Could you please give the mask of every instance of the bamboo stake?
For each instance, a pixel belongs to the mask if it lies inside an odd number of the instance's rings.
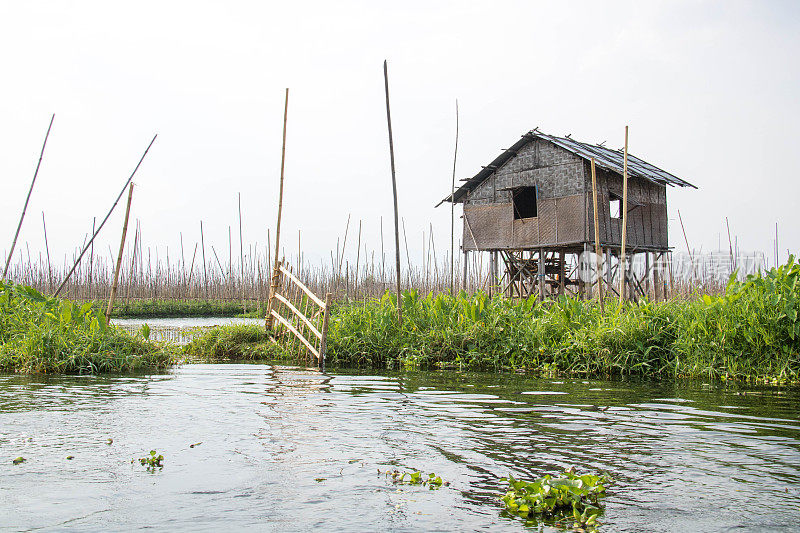
[[[3,273],[2,279],[5,279],[7,274],[16,244],[29,202],[32,191],[39,171],[47,141],[53,124],[55,114],[53,114],[47,130],[33,178],[32,179],[26,199],[18,224],[7,259]]]
[[[132,196],[134,187],[134,183],[130,183],[126,209],[122,233],[119,250],[117,258],[112,286],[106,314],[106,326],[110,322],[110,318],[114,302],[116,296],[119,277],[123,256],[124,248],[128,225]]]
[[[626,259],[625,254],[627,227],[627,212],[628,172],[627,168],[628,158],[628,126],[625,126],[625,133],[624,158],[623,180],[622,231],[621,242],[620,265],[620,284],[619,299],[620,307],[625,297],[625,272],[626,274],[625,263]]]
[[[42,218],[45,244],[47,257],[48,275],[48,292],[52,291],[53,281],[52,270],[48,244],[46,226],[45,220],[44,211],[42,211]]]
[[[92,277],[94,258],[94,246],[92,242],[90,250],[89,268],[88,269],[89,297],[93,299],[92,292]],[[92,232],[94,233],[95,229],[96,217],[93,217]]]
[[[155,134],[153,138],[134,169],[118,196],[114,203],[97,229],[94,233],[89,243],[85,246],[72,267],[53,296],[57,296],[61,291],[74,272],[80,262],[88,247],[92,243],[103,227],[112,213],[133,178],[157,137]]]
[[[207,269],[206,258],[204,248],[204,240],[203,223],[200,219],[201,241],[201,249],[203,265],[203,294],[205,299],[208,299],[208,286]]]
[[[599,220],[597,196],[596,174],[595,159],[591,157],[591,172],[593,196],[595,247],[597,276],[598,298],[602,311],[604,311],[601,268],[601,256],[602,252],[600,248],[599,239]]]
[[[358,294],[357,290],[358,286],[358,277],[360,261],[361,249],[361,238],[362,222],[363,221],[359,220],[359,225],[357,243],[357,258],[355,267],[354,286],[354,296],[356,300],[358,298]]]
[[[271,312],[272,310],[274,297],[278,287],[279,275],[280,236],[283,195],[286,137],[286,130],[288,110],[288,106],[289,88],[285,89],[285,102],[283,128],[279,193],[279,199],[276,230],[275,252],[274,265],[267,309],[265,328],[268,330],[272,329],[273,320]]]
[[[459,118],[458,101],[456,98],[456,130],[454,156],[451,191],[451,229],[450,252],[450,291],[452,296],[454,293],[455,260],[454,257],[454,212],[455,206],[454,201],[455,185],[456,167],[458,148]]]
[[[397,303],[398,319],[398,323],[402,326],[402,311],[401,290],[400,286],[401,280],[399,233],[398,208],[393,142],[391,122],[389,92],[387,61],[385,60],[383,65],[385,85],[386,106],[391,168],[393,198],[394,202],[394,213],[396,256]]]
[[[725,217],[726,221],[727,233],[729,242],[729,246],[731,266],[731,275],[735,269],[733,250],[733,246],[732,244],[729,224],[728,219],[728,217]]]
[[[198,244],[196,242],[195,245],[193,252],[192,259],[190,266],[189,274],[187,282],[187,285],[190,285],[193,273],[193,268],[195,260],[197,248]]]
[[[692,265],[692,269],[694,268],[693,257],[692,251],[689,246],[688,240],[680,211],[681,210],[678,210],[678,214],[683,234],[685,241]]]

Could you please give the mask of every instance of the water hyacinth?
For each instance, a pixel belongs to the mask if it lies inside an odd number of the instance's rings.
[[[536,517],[553,522],[573,520],[575,528],[595,528],[603,507],[598,499],[605,495],[606,487],[612,480],[606,475],[576,474],[570,469],[557,476],[546,475],[531,482],[517,480],[511,476],[501,479],[508,482],[509,490],[500,498],[508,512],[525,518]]]

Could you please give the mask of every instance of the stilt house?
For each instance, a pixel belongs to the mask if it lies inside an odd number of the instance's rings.
[[[526,297],[538,292],[539,296],[567,292],[584,293],[589,278],[597,279],[597,273],[586,275],[595,265],[589,265],[588,252],[594,252],[595,239],[592,180],[590,162],[593,157],[596,164],[599,242],[604,252],[602,277],[611,289],[614,274],[612,263],[620,253],[622,232],[623,152],[562,137],[547,135],[535,129],[529,132],[456,190],[442,200],[463,204],[463,252],[490,252],[490,269],[494,281],[489,285],[500,286],[508,295]],[[697,187],[628,153],[628,189],[626,255],[646,254],[646,275],[638,277],[631,271],[631,296],[645,293],[654,269],[656,278],[663,254],[669,251],[666,186]],[[506,269],[502,274],[498,272],[498,255],[503,261]]]

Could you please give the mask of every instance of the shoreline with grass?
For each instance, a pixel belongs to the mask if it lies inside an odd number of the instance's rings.
[[[405,291],[401,298],[404,319],[402,325],[397,324],[396,300],[389,292],[379,299],[333,303],[331,310],[326,367],[337,368],[526,372],[534,375],[597,378],[629,377],[656,380],[690,378],[791,383],[800,383],[800,266],[791,258],[787,264],[742,282],[731,281],[723,295],[659,302],[620,303],[609,298],[603,311],[597,302],[563,297],[543,302],[489,297],[483,293],[419,297],[416,291]],[[262,326],[253,325],[222,326],[199,332],[184,346],[153,342],[106,325],[104,315],[90,302],[79,306],[65,300],[47,298],[31,288],[5,283],[0,286],[0,371],[81,373],[163,369],[179,362],[277,361],[297,363],[296,346],[287,336],[273,344]]]
[[[742,282],[731,281],[723,295],[662,302],[619,303],[609,298],[603,312],[597,302],[563,297],[543,302],[489,297],[483,293],[418,297],[414,290],[402,294],[403,324],[398,326],[395,299],[389,292],[380,299],[332,305],[326,363],[327,367],[389,369],[443,369],[504,372],[524,372],[536,375],[583,377],[632,377],[657,380],[687,378],[795,383],[800,381],[800,268],[791,257],[788,264]],[[201,334],[186,346],[187,354],[207,362],[241,359],[291,359],[296,345],[292,342],[272,344],[259,326],[225,326]]]
[[[31,373],[91,374],[167,369],[174,363],[175,357],[169,347],[126,332],[113,326],[106,325],[106,316],[92,302],[77,304],[70,301],[45,296],[31,287],[0,281],[0,372]]]

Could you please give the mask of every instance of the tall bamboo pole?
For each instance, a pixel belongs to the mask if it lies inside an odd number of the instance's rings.
[[[272,329],[272,310],[274,297],[278,287],[279,275],[280,236],[284,181],[285,156],[286,138],[286,132],[288,109],[289,88],[286,88],[285,95],[285,102],[282,143],[278,210],[277,217],[275,247],[274,263],[267,310],[266,322],[265,326],[267,330]]]
[[[239,227],[240,249],[240,290],[243,307],[245,314],[247,311],[247,306],[245,298],[245,287],[243,249],[242,224],[241,207],[241,193],[238,193],[238,217]]]
[[[455,185],[456,167],[458,146],[459,118],[458,101],[456,98],[456,129],[453,170],[452,177],[451,196],[450,200],[451,204],[451,228],[450,251],[450,258],[451,262],[450,269],[450,290],[452,296],[454,293],[454,278],[455,274],[454,251],[454,201]]]
[[[51,130],[55,115],[53,114],[47,130],[33,178],[32,179],[26,199],[11,246],[3,272],[2,279],[5,279],[8,271],[13,254],[29,202],[34,185],[39,171],[47,141]]]
[[[136,166],[123,187],[111,208],[93,235],[88,244],[84,246],[83,250],[74,263],[71,269],[55,292],[54,296],[58,296],[77,267],[86,251],[91,244],[102,229],[118,203],[128,186],[132,181],[136,173],[156,139],[157,135],[154,136],[147,148],[144,152]]]
[[[396,292],[397,300],[398,322],[402,326],[402,312],[401,289],[400,285],[401,281],[399,234],[398,207],[394,154],[390,109],[387,60],[385,60],[383,65],[385,85],[386,106],[391,168],[393,198],[394,204],[395,240],[396,246],[396,274],[397,288]]]
[[[627,198],[628,186],[627,188],[628,178],[628,127],[626,124],[625,131],[624,158],[623,179],[622,231],[621,240],[621,247],[619,268],[620,270],[620,280],[619,301],[621,305],[625,297],[625,284],[626,270],[625,265],[626,259],[625,255],[627,226]]]
[[[594,220],[595,245],[596,263],[596,269],[598,293],[597,294],[601,308],[604,312],[604,306],[602,290],[601,257],[602,253],[600,248],[599,233],[599,219],[597,195],[596,173],[595,160],[593,157],[591,160],[591,172],[593,196]]]
[[[109,323],[112,310],[117,291],[119,275],[120,273],[128,225],[132,196],[134,187],[134,183],[130,183],[126,209],[120,245],[115,268],[114,276],[106,314],[106,325]]]

